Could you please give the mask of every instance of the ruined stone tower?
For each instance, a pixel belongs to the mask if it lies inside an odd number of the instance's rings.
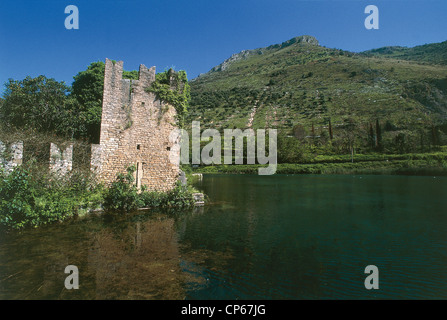
[[[92,169],[96,172],[99,181],[109,184],[115,180],[118,173],[124,173],[129,165],[135,165],[136,169],[135,176],[137,186],[146,185],[150,190],[167,191],[174,187],[179,175],[179,162],[174,159],[178,159],[179,141],[171,134],[176,128],[176,112],[175,108],[157,99],[156,95],[145,91],[155,79],[155,67],[148,68],[141,64],[139,70],[139,80],[122,79],[123,67],[123,61],[115,62],[106,58],[100,140],[100,145],[92,145]]]

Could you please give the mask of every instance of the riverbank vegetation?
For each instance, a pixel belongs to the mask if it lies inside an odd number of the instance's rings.
[[[128,167],[126,173],[119,173],[116,179],[104,194],[104,199],[103,206],[105,210],[110,211],[129,212],[141,208],[165,208],[170,207],[181,208],[185,208],[194,206],[194,202],[193,193],[197,192],[193,187],[188,185],[182,186],[179,181],[175,188],[167,192],[149,191],[144,185],[140,190],[136,187],[134,175],[136,170],[135,166]]]
[[[409,141],[403,146],[392,139],[384,139],[387,135],[374,130],[370,134],[371,139],[354,134],[350,135],[351,139],[342,131],[338,130],[329,131],[333,135],[332,139],[323,140],[311,137],[307,138],[303,137],[299,138],[286,131],[278,134],[276,147],[277,151],[277,174],[391,174],[414,175],[447,175],[447,149],[445,135],[438,133],[434,133],[431,139],[420,141],[413,140]],[[195,173],[234,173],[257,174],[259,169],[263,165],[247,165],[247,152],[248,148],[246,138],[243,142],[243,164],[235,165],[235,143],[233,143],[233,164],[224,166],[225,157],[221,157],[221,165],[206,165],[202,163],[200,167],[193,169]],[[269,155],[269,146],[267,142],[265,154]],[[221,147],[223,155],[225,152],[225,146],[222,142]],[[204,141],[201,145],[201,149],[210,142]],[[190,148],[190,162],[192,159],[192,152]],[[255,140],[254,146],[258,145]]]
[[[154,209],[177,208],[183,209],[194,206],[194,200],[193,193],[197,192],[193,187],[178,185],[172,190],[168,192],[149,191],[143,187],[140,191],[135,185],[133,175],[136,168],[132,167],[128,168],[127,173],[118,175],[116,180],[109,188],[97,183],[93,174],[88,170],[74,170],[67,175],[62,176],[49,172],[48,168],[33,162],[16,167],[10,172],[0,171],[0,227],[8,229],[21,229],[29,227],[36,227],[84,215],[95,210],[107,212],[127,213],[142,208]]]
[[[447,176],[447,153],[442,154],[443,160],[435,156],[431,158],[423,157],[425,159],[389,160],[368,161],[350,162],[322,162],[307,164],[278,164],[276,174],[390,174],[413,175],[426,175]],[[258,174],[258,169],[266,165],[217,165],[215,166],[207,166],[194,169],[196,172],[212,174]]]

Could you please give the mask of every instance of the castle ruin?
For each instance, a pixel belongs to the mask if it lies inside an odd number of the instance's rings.
[[[105,68],[102,113],[100,135],[100,143],[91,145],[90,169],[95,172],[98,181],[108,185],[115,181],[118,173],[125,173],[128,167],[135,166],[136,170],[134,174],[135,181],[138,188],[144,185],[151,191],[168,191],[174,188],[181,172],[180,167],[180,149],[177,122],[177,113],[174,107],[167,103],[159,100],[154,93],[146,91],[155,80],[155,67],[148,68],[140,64],[138,80],[123,79],[123,62],[106,59]],[[51,143],[50,147],[49,170],[63,176],[72,170],[73,144],[61,150],[56,144]],[[0,166],[7,172],[11,172],[15,166],[22,164],[23,152],[23,141],[6,144],[0,141]],[[174,80],[171,76],[171,85]]]
[[[115,180],[118,173],[126,171],[127,167],[134,165],[136,169],[135,175],[136,187],[147,186],[149,190],[168,191],[174,187],[179,177],[179,138],[172,134],[177,127],[176,120],[176,111],[174,107],[157,99],[156,95],[146,90],[155,80],[155,67],[148,68],[140,64],[138,80],[123,79],[123,62],[106,59],[105,68],[103,103],[99,145],[92,145],[92,155],[91,168],[96,172],[99,181],[109,184]]]

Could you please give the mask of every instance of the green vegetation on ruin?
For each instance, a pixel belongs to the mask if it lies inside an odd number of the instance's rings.
[[[176,72],[171,69],[164,72],[156,74],[156,79],[146,90],[155,94],[160,100],[173,106],[176,110],[178,123],[180,127],[184,126],[185,117],[188,111],[190,96],[190,87],[188,83],[187,75],[185,71]]]

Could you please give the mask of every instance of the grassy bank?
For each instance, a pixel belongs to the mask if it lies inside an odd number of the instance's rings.
[[[391,174],[414,175],[440,175],[447,176],[447,152],[435,152],[437,153],[386,155],[375,154],[367,155],[355,155],[353,163],[350,155],[336,156],[317,156],[312,163],[294,164],[278,164],[276,173],[279,174]],[[258,168],[265,167],[265,165],[217,165],[213,166],[207,166],[194,169],[195,172],[206,173],[237,174],[258,174]]]

